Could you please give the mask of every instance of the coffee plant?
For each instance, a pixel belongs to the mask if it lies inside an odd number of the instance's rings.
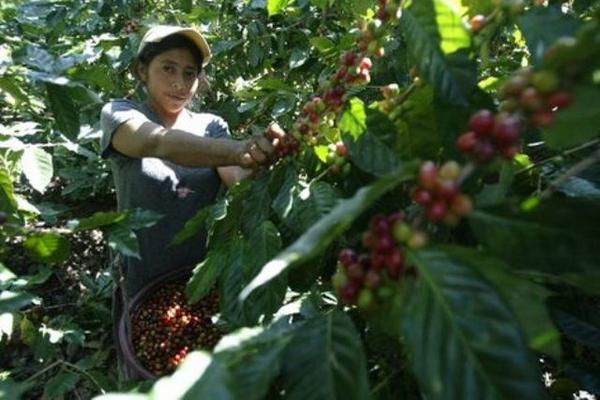
[[[0,398],[193,399],[480,399],[588,399],[600,396],[600,138],[600,3],[592,0],[330,0],[166,1],[130,0],[36,1],[6,0],[0,9]],[[274,120],[289,134],[272,138],[278,159],[266,170],[221,193],[214,204],[199,211],[173,239],[173,244],[189,242],[200,227],[208,229],[208,252],[186,282],[161,287],[131,314],[131,353],[153,378],[129,382],[118,377],[110,305],[112,288],[120,284],[118,265],[108,254],[138,255],[136,231],[153,225],[161,216],[147,210],[117,212],[109,169],[99,155],[99,111],[112,98],[144,99],[128,69],[144,31],[157,23],[201,26],[215,54],[191,109],[212,111],[227,120],[235,138],[261,133]]]

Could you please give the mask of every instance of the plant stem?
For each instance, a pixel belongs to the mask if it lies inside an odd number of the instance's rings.
[[[583,144],[579,146],[566,150],[559,154],[546,158],[528,166],[516,172],[515,175],[518,175],[545,164],[551,161],[559,159],[562,157],[575,153],[579,151],[595,145],[600,143],[600,139],[596,139],[589,142]]]
[[[97,386],[102,394],[103,394],[107,393],[105,391],[95,378],[85,370],[76,365],[69,362],[63,361],[63,364],[69,368],[70,368],[81,374],[85,375],[90,381]]]
[[[30,377],[26,379],[23,383],[26,384],[27,382],[35,380],[38,376],[42,375],[48,371],[49,370],[59,365],[63,362],[62,360],[58,360],[47,366]]]
[[[600,160],[600,149],[598,149],[590,156],[582,160],[570,168],[562,175],[550,183],[548,187],[541,193],[540,197],[545,198],[549,197],[556,189],[558,187],[570,178],[578,174]]]

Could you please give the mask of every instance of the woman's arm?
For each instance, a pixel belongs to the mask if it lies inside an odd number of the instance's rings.
[[[134,118],[120,125],[113,135],[111,143],[114,149],[125,155],[135,158],[150,157],[162,158],[184,166],[195,167],[207,167],[238,166],[246,168],[253,168],[269,162],[274,149],[270,142],[264,137],[257,136],[247,140],[220,139],[201,137],[189,132],[177,129],[168,129],[147,120]]]

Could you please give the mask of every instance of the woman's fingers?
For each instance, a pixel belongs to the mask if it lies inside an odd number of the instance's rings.
[[[279,139],[283,138],[286,134],[284,130],[275,122],[272,122],[267,128],[265,132],[265,136],[271,140],[273,140],[279,138]]]

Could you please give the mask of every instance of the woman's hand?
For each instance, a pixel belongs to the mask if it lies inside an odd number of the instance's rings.
[[[285,131],[276,123],[272,123],[265,131],[263,136],[256,136],[241,142],[242,146],[240,158],[240,166],[244,168],[249,168],[254,169],[260,166],[267,165],[274,161],[276,155],[275,150],[276,144],[286,136]]]

